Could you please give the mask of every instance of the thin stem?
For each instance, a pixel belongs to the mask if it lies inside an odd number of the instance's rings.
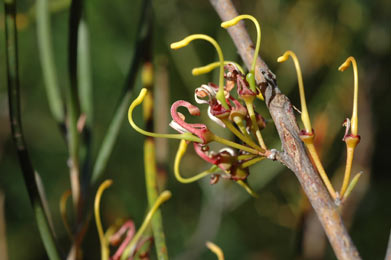
[[[360,139],[356,136],[349,136],[345,138],[347,153],[346,164],[344,178],[340,193],[341,197],[342,198],[343,198],[349,183],[351,173],[352,163],[354,156],[354,152],[357,145]]]
[[[87,125],[90,129],[92,127],[93,117],[93,98],[91,74],[90,54],[89,31],[88,26],[85,19],[81,19],[78,31],[78,73],[79,91],[81,111],[86,114],[86,119]]]
[[[351,148],[347,148],[347,155],[345,171],[344,176],[343,182],[340,193],[341,198],[343,197],[345,193],[349,183],[350,179],[352,164],[353,157],[354,155],[354,149]]]
[[[152,208],[159,195],[157,172],[155,140],[147,136],[144,142],[144,163],[146,186],[149,207]],[[153,130],[154,116],[153,118],[154,110],[153,94],[152,94],[154,78],[154,71],[152,63],[148,61],[143,63],[142,74],[142,81],[143,87],[152,90],[147,93],[147,99],[151,102],[143,102],[143,116],[145,124],[148,130]],[[151,225],[157,254],[157,259],[161,260],[168,259],[167,247],[166,245],[161,213],[158,208],[151,221]]]
[[[174,173],[177,180],[182,183],[191,183],[196,181],[204,177],[214,173],[221,170],[215,165],[214,165],[209,169],[195,175],[191,177],[187,178],[182,177],[180,173],[180,163],[187,149],[188,144],[185,140],[181,140],[180,144],[179,145],[178,150],[176,154],[174,165]]]
[[[155,152],[155,144],[153,138],[146,138],[144,145],[144,161],[145,175],[146,185],[149,207],[152,208],[158,197],[159,191],[158,192],[157,174],[157,170]],[[162,218],[161,213],[158,208],[151,221],[152,230],[158,259],[168,259],[167,246],[166,246],[164,230],[163,229]]]
[[[125,260],[126,259],[130,256],[141,236],[144,233],[150,222],[157,209],[159,208],[161,204],[170,199],[172,195],[170,191],[166,190],[164,191],[163,191],[155,202],[153,206],[148,212],[141,226],[125,250],[121,257],[121,260]]]
[[[212,140],[228,146],[241,150],[257,155],[262,155],[266,152],[265,150],[261,150],[259,151],[247,146],[242,145],[231,141],[224,138],[220,137],[216,135],[212,135]]]
[[[342,202],[345,202],[354,188],[357,184],[359,179],[363,173],[364,172],[361,172],[357,173],[348,186],[345,193],[344,194],[343,199],[342,197]]]
[[[78,32],[78,28],[81,17],[82,4],[80,0],[73,0],[71,4],[69,20],[68,65],[70,84],[67,90],[66,101],[66,105],[68,116],[67,124],[68,136],[68,146],[70,157],[70,175],[72,195],[75,211],[78,219],[80,219],[81,209],[81,190],[79,174],[79,135],[77,127],[77,122],[79,118],[80,112],[77,81],[77,54]]]
[[[246,127],[244,123],[245,122],[242,118],[238,116],[234,116],[233,119],[233,120],[237,126],[238,126],[240,130],[243,135],[249,138],[251,138],[249,133],[247,131]]]
[[[238,160],[249,160],[254,158],[258,155],[250,154],[241,154],[243,155],[238,155]]]
[[[256,119],[256,117],[253,105],[253,97],[252,100],[250,100],[248,98],[244,98],[245,103],[252,123],[252,129],[255,133],[258,141],[261,147],[266,150],[267,148],[262,136],[261,132],[258,126]]]
[[[54,232],[51,228],[41,200],[35,176],[35,172],[27,149],[22,128],[20,104],[20,87],[19,82],[18,59],[17,33],[16,26],[16,8],[14,0],[5,0],[4,5],[5,13],[4,18],[5,30],[5,34],[7,81],[8,88],[9,114],[11,129],[13,140],[16,147],[20,165],[22,170],[24,180],[33,210],[40,235],[49,258],[50,259],[61,259],[60,254],[55,239]]]
[[[337,199],[337,195],[324,169],[319,157],[317,153],[314,145],[312,140],[312,142],[304,142],[313,160],[321,178],[323,181],[327,189],[334,201]]]
[[[101,221],[100,212],[100,205],[101,197],[103,193],[103,191],[112,185],[112,180],[105,180],[99,187],[96,194],[94,204],[94,211],[95,219],[99,237],[101,249],[101,259],[104,260],[108,260],[109,258],[109,254],[110,254],[108,241],[106,240]]]
[[[262,150],[262,148],[257,145],[257,144],[253,142],[250,137],[245,135],[238,131],[230,121],[226,119],[222,119],[222,121],[229,130],[242,141],[253,148],[257,150],[263,151]]]
[[[254,158],[248,161],[244,162],[241,166],[242,168],[246,168],[251,166],[260,161],[266,158],[267,157],[257,157],[255,158]]]
[[[260,196],[252,189],[251,188],[246,182],[242,180],[237,180],[239,181],[236,181],[241,187],[245,189],[245,191],[249,193],[252,197],[257,198]]]
[[[47,0],[38,0],[36,9],[37,13],[37,31],[38,45],[42,70],[44,78],[46,91],[50,110],[54,118],[58,124],[64,124],[64,115],[63,104],[59,88],[57,77],[56,68],[53,55],[53,51],[51,41],[51,36],[50,19]]]
[[[219,89],[216,95],[216,97],[224,107],[224,108],[229,109],[229,107],[225,99],[224,90],[224,60],[223,53],[220,46],[219,45],[214,39],[207,35],[201,34],[193,34],[178,42],[173,43],[170,45],[171,49],[178,49],[187,46],[190,42],[194,40],[199,39],[207,41],[213,45],[218,53],[220,70],[219,73]]]

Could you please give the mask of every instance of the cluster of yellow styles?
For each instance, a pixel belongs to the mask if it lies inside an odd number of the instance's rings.
[[[160,134],[145,131],[136,125],[132,116],[134,108],[142,103],[147,93],[147,89],[142,89],[139,96],[134,100],[129,109],[128,118],[131,125],[135,130],[146,136],[181,139],[174,166],[175,177],[182,183],[189,183],[211,174],[211,183],[216,183],[220,177],[227,178],[235,181],[245,188],[251,195],[256,195],[247,184],[248,167],[266,158],[275,159],[276,150],[267,148],[260,131],[265,127],[265,122],[262,116],[257,113],[254,108],[255,99],[263,100],[262,94],[255,82],[254,71],[260,47],[261,33],[259,23],[252,15],[240,15],[231,20],[221,23],[222,28],[227,28],[235,25],[243,19],[249,19],[254,23],[257,31],[257,40],[252,64],[249,72],[245,75],[243,69],[236,62],[225,61],[220,47],[214,39],[204,34],[197,34],[191,35],[180,41],[171,44],[171,49],[179,49],[186,46],[191,42],[198,39],[207,41],[214,46],[219,57],[219,61],[192,70],[193,75],[198,75],[209,72],[219,67],[219,86],[212,83],[204,84],[195,90],[195,101],[200,104],[208,104],[208,116],[215,122],[231,131],[241,142],[236,143],[216,135],[209,130],[205,124],[190,124],[185,122],[185,116],[176,110],[180,107],[185,107],[191,115],[196,116],[200,115],[200,109],[186,101],[180,100],[175,102],[171,108],[171,115],[173,119],[170,125],[180,134]],[[355,149],[360,140],[358,133],[357,104],[358,94],[358,85],[357,64],[354,58],[350,56],[338,69],[343,72],[352,63],[354,74],[354,88],[353,111],[351,119],[345,120],[346,132],[343,139],[346,143],[347,151],[346,169],[342,186],[339,192],[335,191],[324,169],[314,146],[314,134],[307,108],[301,71],[297,56],[291,51],[287,51],[276,60],[284,63],[290,56],[293,60],[297,73],[301,105],[301,119],[305,129],[300,132],[300,137],[306,146],[316,168],[326,187],[337,206],[346,199],[362,174],[360,173],[350,180],[353,157]],[[196,153],[204,160],[214,165],[209,169],[189,178],[183,178],[179,171],[179,165],[189,143],[193,143]],[[209,142],[216,142],[227,146],[218,152],[209,152]],[[236,86],[237,92],[237,98],[230,94]]]
[[[217,42],[212,38],[203,34],[197,34],[191,35],[180,41],[171,44],[171,49],[179,49],[186,46],[194,40],[204,40],[212,44],[215,48],[219,57],[219,61],[191,70],[193,75],[198,75],[210,72],[216,68],[220,69],[218,86],[212,83],[204,84],[195,90],[195,99],[198,104],[208,104],[208,116],[216,123],[232,132],[241,142],[234,142],[212,133],[205,124],[197,123],[187,123],[183,114],[176,110],[182,106],[193,116],[200,116],[199,108],[183,100],[176,101],[171,108],[172,121],[169,125],[180,133],[176,134],[161,134],[146,131],[137,126],[133,119],[133,110],[144,101],[148,90],[143,88],[138,96],[129,107],[128,116],[130,124],[135,130],[144,135],[154,137],[177,139],[181,140],[176,156],[174,166],[175,179],[183,183],[191,183],[211,174],[211,184],[217,183],[220,177],[233,180],[240,185],[252,196],[256,196],[255,192],[248,186],[247,181],[250,166],[266,158],[275,160],[276,149],[268,149],[260,132],[265,126],[265,121],[262,116],[255,111],[254,104],[255,99],[264,100],[262,94],[255,81],[255,68],[261,41],[261,29],[256,19],[250,15],[240,15],[229,21],[223,22],[220,26],[227,28],[235,25],[243,19],[249,19],[255,24],[257,32],[257,40],[252,64],[249,72],[245,75],[243,67],[234,62],[224,60],[223,52]],[[354,58],[350,57],[338,68],[342,72],[352,64],[354,75],[354,87],[353,110],[352,117],[345,120],[346,131],[343,140],[346,144],[347,152],[346,167],[342,186],[339,192],[335,191],[322,165],[314,145],[314,131],[312,127],[306,104],[303,82],[300,66],[296,55],[291,51],[287,51],[276,60],[284,63],[289,57],[293,59],[297,74],[301,105],[301,119],[305,129],[300,132],[300,138],[304,143],[313,162],[330,195],[336,204],[340,205],[348,197],[362,173],[357,174],[351,181],[351,169],[355,149],[360,140],[358,133],[357,104],[358,94],[358,79],[357,64]],[[132,235],[125,239],[112,259],[124,259],[136,253],[141,235],[145,230],[153,214],[163,202],[169,199],[172,194],[168,191],[164,191],[157,200],[154,206],[148,213],[143,224],[136,234],[132,225],[122,228]],[[190,143],[192,143],[195,151],[199,157],[212,165],[209,169],[193,176],[185,178],[180,173],[180,163]],[[100,198],[104,189],[111,185],[111,181],[107,180],[99,187],[95,201],[95,216],[101,244],[103,260],[109,258],[109,237],[114,234],[111,228],[104,234],[101,224],[99,210]],[[226,147],[217,152],[210,151],[208,143],[215,142],[225,145]],[[225,258],[220,249],[212,243],[207,243],[208,247],[217,254],[219,259]],[[237,91],[237,95],[230,95],[235,87]]]

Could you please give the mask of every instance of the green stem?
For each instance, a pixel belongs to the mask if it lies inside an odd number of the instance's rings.
[[[50,227],[47,216],[46,216],[40,196],[35,177],[34,170],[26,145],[22,129],[20,105],[20,91],[18,69],[18,60],[17,37],[15,18],[16,10],[15,1],[11,0],[4,0],[5,14],[5,23],[6,55],[8,92],[10,121],[12,135],[16,148],[24,179],[27,190],[33,209],[39,232],[45,248],[48,255],[49,259],[61,259],[60,254],[55,239],[54,232]]]
[[[70,84],[66,92],[66,104],[68,120],[67,130],[68,138],[68,147],[71,161],[70,172],[71,188],[74,207],[78,220],[81,216],[80,201],[80,196],[81,192],[80,189],[79,166],[79,135],[77,127],[77,123],[80,114],[80,110],[77,81],[77,54],[78,32],[78,28],[81,17],[81,0],[73,0],[71,4],[69,22],[69,31],[68,54],[68,65]]]
[[[252,154],[259,155],[260,155],[265,152],[265,150],[259,151],[247,146],[242,145],[231,141],[224,138],[220,137],[216,135],[213,135],[213,141],[215,141],[228,146],[241,150],[246,151]]]
[[[229,120],[225,119],[222,120],[226,127],[237,137],[246,144],[257,150],[263,151],[261,150],[263,149],[256,144],[255,144],[250,137],[243,134],[237,129],[235,127]]]
[[[146,185],[147,194],[149,207],[152,208],[157,200],[159,193],[157,178],[157,173],[155,140],[147,136],[144,143],[144,165]],[[150,60],[151,45],[145,46],[146,52],[144,58],[144,63],[142,69],[142,83],[143,87],[150,90],[147,94],[147,99],[151,102],[145,102],[143,105],[143,116],[147,131],[153,131],[154,125],[154,100],[153,96],[154,76],[154,69]],[[152,219],[151,224],[157,256],[157,259],[162,260],[168,259],[167,248],[165,241],[165,236],[162,221],[162,216],[160,211],[158,208]]]
[[[253,99],[251,96],[251,99],[244,98],[245,103],[252,123],[252,127],[251,127],[256,136],[259,143],[262,148],[266,150],[267,148],[265,144],[261,133],[256,120],[256,117],[253,105]]]
[[[158,193],[157,172],[155,156],[155,144],[152,138],[147,137],[144,144],[144,159],[145,175],[147,194],[148,199],[149,207],[152,208],[158,197],[159,191]],[[162,221],[162,217],[161,213],[158,208],[156,212],[152,218],[151,223],[153,234],[157,255],[157,259],[168,259],[167,248],[165,241],[165,236]]]
[[[78,73],[79,91],[81,111],[86,114],[86,123],[89,128],[91,128],[93,120],[93,98],[91,76],[90,54],[89,41],[89,32],[87,24],[83,16],[80,22],[78,33]]]
[[[242,134],[248,138],[251,138],[246,129],[246,127],[244,123],[244,121],[241,117],[237,116],[235,116],[234,115],[233,120],[235,123],[239,128]]]
[[[93,92],[91,74],[90,54],[89,31],[87,22],[85,18],[85,10],[84,12],[78,28],[78,38],[77,61],[78,92],[80,99],[80,105],[81,111],[85,119],[85,125],[80,129],[82,134],[82,140],[80,150],[82,163],[81,170],[81,187],[88,188],[91,171],[91,167],[93,135],[92,129],[93,127]]]
[[[64,118],[63,103],[62,101],[57,78],[56,68],[53,55],[53,51],[51,41],[51,36],[50,19],[47,0],[37,0],[37,30],[38,46],[39,50],[40,58],[47,96],[48,101],[50,110],[54,118],[58,124],[64,124]]]
[[[161,204],[170,199],[172,195],[170,191],[166,190],[159,195],[159,196],[153,205],[148,212],[141,226],[135,235],[126,248],[124,252],[121,257],[121,260],[123,260],[127,259],[135,248],[142,234],[143,234],[150,223],[152,218],[157,211]]]

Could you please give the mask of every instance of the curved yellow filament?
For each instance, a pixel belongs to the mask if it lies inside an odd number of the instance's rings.
[[[181,140],[175,159],[174,166],[174,173],[177,180],[182,183],[189,183],[194,182],[206,176],[216,172],[220,170],[216,165],[214,165],[209,169],[198,174],[192,177],[187,178],[183,178],[180,173],[180,163],[187,149],[188,144],[185,140]]]
[[[61,218],[65,227],[67,233],[71,241],[72,239],[73,241],[71,230],[67,219],[66,208],[67,200],[70,196],[72,194],[70,189],[68,190],[66,190],[62,195],[60,201],[60,210]]]
[[[225,99],[224,90],[224,60],[223,53],[220,46],[219,45],[213,38],[207,35],[201,34],[194,34],[189,36],[188,36],[182,40],[177,42],[173,43],[170,45],[171,49],[178,49],[187,46],[190,42],[194,40],[199,39],[207,41],[213,45],[218,53],[220,70],[219,75],[219,90],[216,95],[216,97],[227,110],[229,108],[227,103]]]
[[[351,122],[351,133],[356,136],[357,136],[358,132],[358,117],[357,113],[358,107],[358,72],[357,63],[354,57],[350,55],[346,60],[338,69],[339,71],[343,71],[347,69],[348,68],[350,64],[352,64],[354,75],[354,89],[353,108]]]
[[[254,24],[256,28],[257,34],[256,49],[255,47],[254,55],[252,63],[250,72],[254,74],[256,63],[257,58],[259,53],[261,40],[261,31],[260,26],[258,22],[254,17],[250,15],[244,14],[245,15],[240,15],[228,21],[221,23],[221,27],[226,28],[236,25],[238,22],[244,19],[248,19],[252,21]]]
[[[283,62],[287,60],[288,60],[289,56],[291,56],[294,62],[297,74],[299,89],[301,105],[301,118],[304,125],[305,129],[308,134],[312,134],[312,129],[310,119],[307,108],[304,90],[304,88],[301,70],[299,62],[297,57],[294,52],[288,50],[281,56],[276,60],[279,62]]]
[[[129,259],[128,258],[131,253],[135,248],[141,236],[145,231],[149,224],[153,216],[157,210],[160,206],[162,204],[171,198],[172,194],[169,190],[164,190],[159,196],[152,207],[148,212],[141,226],[133,238],[129,243],[121,257],[121,260]]]
[[[196,76],[208,73],[212,71],[214,69],[220,66],[220,62],[218,61],[205,65],[206,66],[197,67],[192,69],[192,75],[195,76]],[[224,63],[225,65],[230,64],[234,64],[239,70],[242,74],[244,74],[244,70],[243,69],[238,63],[231,61],[224,61]]]
[[[216,255],[218,260],[224,260],[224,254],[221,248],[215,244],[209,241],[207,241],[206,244],[207,247]]]
[[[144,135],[153,137],[166,138],[185,140],[190,141],[202,143],[203,141],[199,138],[195,136],[190,133],[176,134],[161,134],[149,132],[142,129],[138,127],[135,123],[133,119],[133,111],[136,107],[142,103],[148,91],[145,87],[140,92],[139,96],[132,102],[129,108],[128,113],[128,119],[131,126],[138,132]]]
[[[99,187],[96,194],[94,203],[94,207],[95,219],[101,246],[101,259],[104,260],[108,260],[109,258],[109,253],[110,255],[108,243],[106,239],[104,234],[100,216],[100,212],[99,210],[101,198],[103,191],[112,185],[112,180],[105,180]]]

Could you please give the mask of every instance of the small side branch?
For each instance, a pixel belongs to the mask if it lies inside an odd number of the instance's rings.
[[[260,58],[257,59],[255,74],[256,81],[262,92],[267,106],[274,121],[282,143],[283,148],[283,152],[277,154],[277,159],[294,172],[305,192],[321,223],[338,259],[361,259],[358,252],[349,235],[343,223],[336,206],[329,195],[325,187],[310,160],[303,144],[299,137],[299,132],[292,106],[289,100],[278,88],[274,74],[270,71],[264,61]],[[254,51],[252,43],[243,23],[227,29],[235,44],[242,59],[248,68],[250,68]],[[230,0],[209,0],[223,21],[231,20],[238,15],[237,11]]]

